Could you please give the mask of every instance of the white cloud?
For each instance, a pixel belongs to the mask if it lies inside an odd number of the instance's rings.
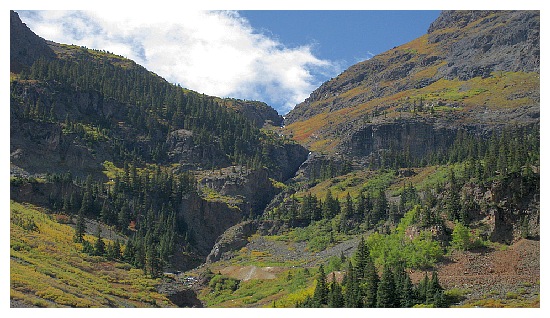
[[[175,9],[160,12],[84,11],[19,11],[22,19],[33,31],[42,37],[56,42],[81,45],[91,48],[102,49],[128,57],[172,82],[197,91],[215,96],[262,100],[272,105],[281,113],[286,113],[296,104],[304,100],[320,83],[320,78],[337,74],[341,70],[338,64],[318,58],[313,54],[311,45],[290,48],[264,34],[257,33],[236,11],[182,11]]]

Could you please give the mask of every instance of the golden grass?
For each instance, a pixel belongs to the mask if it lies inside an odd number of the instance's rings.
[[[39,211],[36,207],[11,201],[10,254],[10,298],[24,303],[30,306],[51,307],[175,307],[165,296],[155,292],[153,287],[160,281],[147,278],[141,270],[133,269],[127,270],[117,267],[117,262],[108,261],[101,257],[90,256],[81,252],[81,245],[73,242],[74,230],[67,225],[57,223],[53,217]],[[36,227],[21,226],[22,222],[18,220],[35,223]],[[93,242],[94,238],[86,236],[87,240]]]

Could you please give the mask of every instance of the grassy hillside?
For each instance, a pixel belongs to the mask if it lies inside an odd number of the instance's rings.
[[[501,125],[515,123],[505,114],[515,109],[530,109],[535,102],[532,96],[526,95],[526,91],[537,91],[540,84],[540,75],[536,73],[512,72],[498,72],[487,78],[476,77],[466,81],[441,79],[423,88],[405,90],[392,95],[374,99],[359,103],[349,103],[349,106],[329,113],[324,112],[302,121],[297,121],[285,127],[284,132],[313,151],[332,153],[338,150],[338,146],[347,135],[342,131],[349,129],[349,125],[359,126],[372,123],[392,122],[396,120],[407,119],[414,120],[425,119],[438,121],[443,120],[449,121],[448,125],[457,125],[461,124],[470,125],[482,124]],[[322,103],[336,102],[340,100],[361,100],[360,95],[365,94],[364,87],[358,87],[344,93],[329,98]],[[389,82],[379,84],[391,86],[396,83]]]
[[[74,243],[73,239],[75,231],[68,225],[59,223],[54,214],[45,213],[42,209],[31,205],[17,203],[11,200],[10,224],[10,300],[19,306],[40,307],[175,307],[165,296],[155,292],[155,286],[160,281],[146,277],[141,270],[135,269],[127,264],[108,260],[103,257],[93,256],[83,253],[81,244]],[[86,237],[88,241],[94,242],[96,238]]]

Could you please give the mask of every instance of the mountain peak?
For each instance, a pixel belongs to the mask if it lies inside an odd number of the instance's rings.
[[[20,72],[22,68],[29,67],[37,60],[41,57],[46,58],[54,58],[55,54],[44,39],[40,37],[30,30],[21,20],[18,14],[14,11],[10,11],[10,71],[16,73]]]

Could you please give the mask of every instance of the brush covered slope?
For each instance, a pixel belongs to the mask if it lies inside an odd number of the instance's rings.
[[[64,222],[70,222],[66,216],[31,205],[18,203],[12,201],[10,205],[10,259],[11,307],[177,307],[174,303],[164,295],[154,291],[160,280],[147,277],[141,271],[121,261],[122,250],[118,256],[114,253],[107,257],[82,252],[82,244],[74,242],[74,229]],[[114,246],[114,240],[107,239],[103,241],[107,246]],[[85,240],[93,241],[93,235],[86,234]]]

